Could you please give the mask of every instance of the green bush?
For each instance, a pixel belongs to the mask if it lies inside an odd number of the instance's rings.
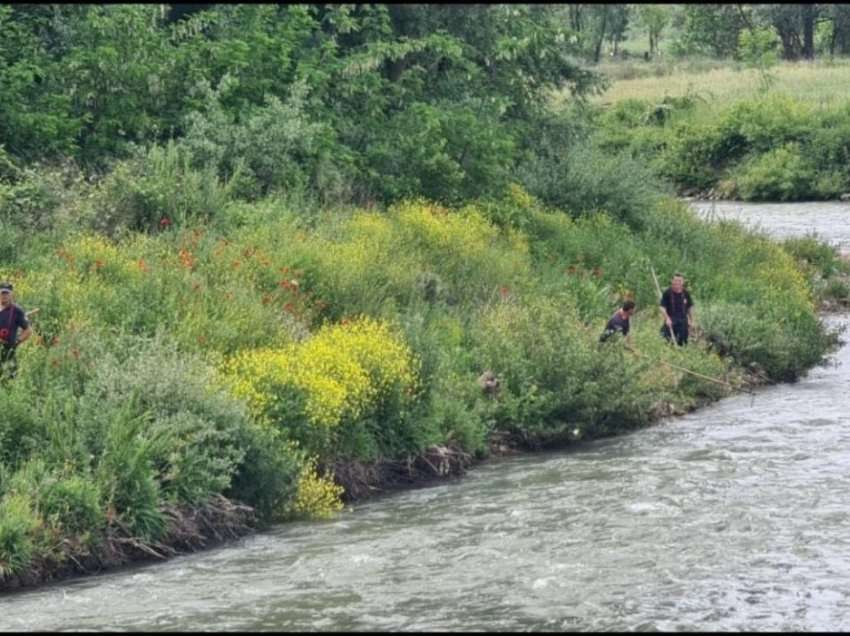
[[[377,127],[370,133],[378,138],[372,140],[364,157],[364,171],[372,192],[383,200],[390,201],[422,196],[434,201],[451,204],[498,192],[506,185],[515,155],[513,135],[500,119],[492,104],[454,104],[447,102],[435,104],[417,103],[390,118],[385,125]]]
[[[100,530],[105,524],[105,511],[98,486],[91,478],[80,475],[68,474],[69,465],[59,469],[53,462],[49,464],[39,456],[33,456],[9,479],[8,492],[29,496],[34,509],[42,518],[66,534],[79,535]]]
[[[575,216],[596,211],[605,211],[618,220],[636,229],[642,227],[648,210],[654,207],[665,188],[643,163],[632,158],[625,153],[610,154],[590,144],[561,149],[560,157],[537,156],[521,166],[518,174],[524,187],[532,194],[546,204],[569,212]]]
[[[95,230],[111,235],[127,231],[139,231],[154,232],[192,220],[208,220],[213,218],[231,202],[231,190],[240,175],[232,175],[228,181],[221,181],[212,165],[198,169],[192,167],[189,157],[172,141],[165,146],[152,146],[146,150],[137,152],[135,157],[119,162],[98,187],[89,208],[85,211],[86,223]]]
[[[254,107],[246,113],[229,113],[222,103],[238,86],[238,80],[226,74],[215,91],[203,82],[200,91],[204,99],[201,108],[187,114],[186,134],[179,142],[181,148],[186,150],[195,168],[200,170],[212,165],[221,179],[234,179],[235,194],[252,199],[275,190],[296,190],[319,186],[320,179],[328,180],[328,174],[320,175],[320,170],[330,168],[321,162],[332,142],[332,133],[327,124],[312,120],[306,111],[307,87],[302,81],[293,84],[286,102],[268,94],[263,105]],[[323,190],[326,195],[331,183],[321,182]]]
[[[39,504],[42,515],[49,521],[56,523],[66,532],[81,535],[87,533],[98,533],[106,523],[105,510],[98,485],[93,481],[81,476],[72,475],[57,480],[45,486],[41,494]]]
[[[813,167],[808,159],[803,154],[798,144],[790,143],[753,157],[736,170],[735,178],[737,189],[743,199],[753,201],[783,201],[805,199],[815,195],[813,184],[815,176]]]
[[[835,334],[829,335],[817,325],[817,319],[812,315],[801,317],[797,321],[788,320],[781,308],[772,310],[763,306],[755,310],[740,303],[713,302],[700,309],[700,323],[708,341],[720,354],[733,357],[743,368],[754,368],[773,381],[794,381],[808,368],[820,360],[822,351],[834,342]]]
[[[81,420],[96,423],[93,430],[106,428],[108,439],[113,420],[120,423],[122,414],[129,430],[134,430],[138,422],[146,422],[142,439],[134,440],[127,452],[136,457],[140,467],[149,459],[162,496],[183,503],[197,504],[228,488],[233,474],[243,459],[244,451],[238,444],[239,430],[247,425],[248,416],[244,406],[219,389],[213,372],[199,359],[178,352],[173,343],[160,336],[155,340],[125,338],[121,355],[110,354],[101,359],[81,398]]]
[[[552,301],[538,300],[532,304],[521,305],[507,301],[495,305],[482,315],[474,347],[480,368],[491,370],[501,381],[501,394],[495,416],[499,427],[542,437],[564,433],[568,429],[577,428],[582,435],[597,435],[641,424],[646,421],[649,395],[638,390],[638,362],[625,358],[621,347],[598,347],[596,329],[589,333],[577,318],[575,310]]]
[[[0,580],[23,571],[30,565],[34,549],[33,534],[39,526],[40,521],[31,508],[29,496],[22,494],[4,496],[0,501]]]
[[[45,442],[43,426],[31,402],[32,394],[20,387],[16,386],[11,389],[0,391],[0,464],[4,464],[14,471],[37,449]]]
[[[803,237],[794,237],[785,239],[782,243],[783,248],[798,260],[814,268],[822,277],[828,277],[847,268],[838,256],[836,249],[828,244],[819,240],[816,234],[810,234]]]
[[[102,444],[103,449],[95,473],[98,485],[104,494],[105,503],[116,512],[118,520],[130,535],[153,541],[159,540],[165,531],[165,519],[160,508],[161,500],[160,487],[155,459],[158,453],[167,451],[164,445],[158,445],[158,441],[143,433],[150,423],[149,419],[134,414],[130,405],[120,411],[111,410],[111,425],[104,433]]]
[[[260,519],[270,520],[281,514],[292,502],[297,492],[298,478],[305,460],[302,452],[284,442],[278,430],[253,424],[248,424],[238,430],[239,447],[244,449],[244,456],[237,468],[225,493],[238,501],[243,502],[254,507]]]

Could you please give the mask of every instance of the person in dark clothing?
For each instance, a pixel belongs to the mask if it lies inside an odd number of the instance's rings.
[[[635,303],[630,300],[626,300],[608,322],[605,329],[601,335],[599,341],[604,342],[608,340],[614,333],[621,333],[624,337],[628,335],[630,327],[630,317],[635,313]]]
[[[16,347],[27,340],[32,335],[32,329],[27,318],[25,311],[14,303],[12,298],[13,286],[9,283],[0,283],[0,365],[2,380],[14,378],[17,370],[15,355]],[[20,335],[17,330],[21,330]]]
[[[688,343],[689,329],[692,324],[692,314],[693,302],[689,293],[684,287],[684,278],[681,274],[677,273],[672,277],[671,286],[664,291],[660,301],[660,305],[664,319],[664,323],[661,328],[661,335],[669,341],[673,336],[677,345],[684,346]]]

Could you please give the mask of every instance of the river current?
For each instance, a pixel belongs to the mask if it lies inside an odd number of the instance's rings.
[[[463,478],[429,488],[401,492],[347,507],[336,519],[326,522],[285,524],[214,550],[0,596],[0,630],[457,630],[705,630],[850,630],[850,396],[850,347],[842,348],[798,383],[762,388],[754,396],[740,395],[628,435],[580,444],[570,450],[497,459],[477,466]],[[832,203],[765,205],[691,203],[704,214],[736,218],[781,237],[816,231],[824,239],[850,249],[850,205]],[[836,326],[849,322],[846,314],[828,318]]]

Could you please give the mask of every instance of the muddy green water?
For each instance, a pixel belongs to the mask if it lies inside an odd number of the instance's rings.
[[[463,479],[431,488],[403,492],[350,507],[332,522],[285,525],[215,550],[0,597],[0,630],[702,630],[850,630],[850,349],[844,348],[798,383],[761,389],[755,397],[735,396],[700,411],[625,436],[583,444],[573,450],[494,461],[475,468]],[[806,231],[820,204],[781,205],[783,223]],[[840,243],[845,224],[829,220],[813,229]],[[847,315],[829,319],[835,324],[848,323]],[[736,203],[729,214],[746,215]]]

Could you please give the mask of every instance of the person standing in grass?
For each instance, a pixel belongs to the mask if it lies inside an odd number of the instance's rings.
[[[16,375],[17,367],[15,356],[16,347],[27,340],[32,335],[32,330],[24,310],[15,304],[12,297],[13,287],[9,282],[0,283],[0,366],[2,379],[11,379]],[[19,336],[17,330],[21,330]]]
[[[626,300],[608,322],[605,329],[599,338],[600,342],[604,342],[616,333],[621,333],[624,338],[628,335],[630,327],[630,317],[635,313],[635,303],[631,300]]]
[[[684,277],[679,273],[675,273],[671,281],[671,285],[662,293],[660,305],[664,320],[661,330],[662,336],[669,341],[673,335],[677,344],[683,346],[688,343],[689,329],[692,325],[692,314],[693,302],[689,293],[684,287]]]

